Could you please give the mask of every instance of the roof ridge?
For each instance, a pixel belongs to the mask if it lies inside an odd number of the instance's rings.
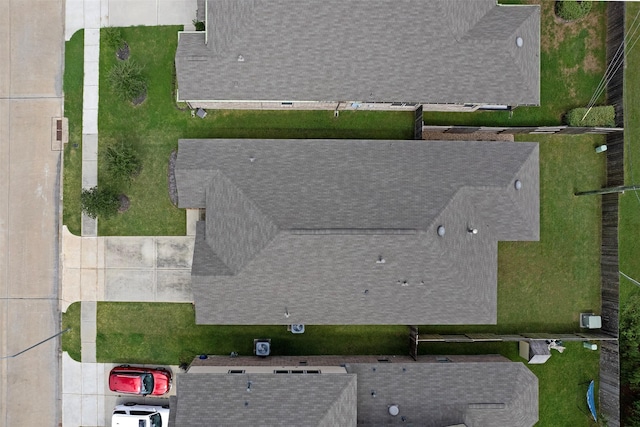
[[[208,213],[206,217],[206,241],[223,263],[229,267],[233,274],[237,274],[269,244],[280,231],[273,219],[264,213],[244,192],[219,170],[216,169],[206,193],[206,204]],[[214,208],[209,209],[213,204]]]

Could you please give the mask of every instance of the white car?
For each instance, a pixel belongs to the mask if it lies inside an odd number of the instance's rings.
[[[168,423],[170,410],[168,405],[155,405],[139,404],[132,402],[128,402],[124,404],[118,405],[114,408],[112,418],[112,427],[167,427]]]

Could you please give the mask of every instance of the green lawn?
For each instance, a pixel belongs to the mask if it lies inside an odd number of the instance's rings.
[[[178,109],[172,92],[174,81],[174,57],[177,44],[177,32],[181,27],[134,27],[122,28],[122,33],[131,48],[131,58],[143,65],[148,82],[148,97],[142,105],[136,107],[115,97],[107,83],[108,70],[117,60],[113,51],[102,41],[100,61],[99,138],[99,185],[110,185],[103,159],[106,146],[120,140],[135,144],[143,160],[143,170],[128,188],[121,189],[131,198],[131,209],[125,213],[99,222],[99,235],[180,235],[185,233],[185,212],[170,203],[167,187],[167,173],[169,154],[176,149],[179,138],[346,138],[413,139],[413,112],[341,112],[339,118],[333,118],[333,111],[210,111],[205,119],[192,118],[190,112]]]
[[[221,326],[195,325],[195,312],[192,304],[149,303],[118,303],[98,302],[96,350],[98,362],[118,362],[176,364],[180,362],[189,362],[198,354],[228,354],[234,350],[241,355],[252,355],[253,338],[272,338],[273,355],[372,354],[408,354],[408,329],[404,326],[308,326],[303,335],[295,335],[287,331],[285,326]]]
[[[500,242],[498,246],[498,324],[494,326],[429,326],[428,330],[435,333],[492,332],[510,333],[539,331],[552,332],[567,332],[579,330],[578,316],[581,311],[598,309],[600,305],[600,225],[601,221],[600,196],[573,196],[574,191],[600,188],[605,182],[605,157],[594,153],[594,147],[604,142],[604,137],[591,135],[579,136],[558,136],[522,135],[517,139],[540,142],[540,242]]]
[[[114,362],[168,364],[188,363],[196,354],[228,354],[235,350],[241,355],[251,355],[253,338],[271,337],[274,355],[359,354],[408,354],[408,328],[404,326],[307,326],[304,335],[293,335],[283,326],[212,326],[196,325],[192,304],[146,303],[117,303],[99,302],[98,310],[97,362]],[[586,408],[584,398],[586,391],[585,381],[598,378],[599,351],[589,351],[583,348],[581,343],[567,342],[565,352],[561,354],[553,350],[551,359],[542,365],[527,365],[539,379],[539,426],[592,426],[585,414]],[[501,354],[515,361],[524,361],[518,357],[517,343],[423,344],[419,348],[419,354]],[[63,327],[73,325],[73,318],[79,320],[80,315],[79,304],[70,306],[64,318]],[[63,339],[63,345],[71,345],[69,332]]]
[[[539,2],[541,6],[541,57],[540,72],[541,80],[540,107],[520,107],[514,110],[512,117],[506,112],[443,113],[437,112],[424,112],[424,120],[426,124],[437,125],[520,126],[557,125],[561,123],[563,114],[573,108],[586,106],[590,100],[602,77],[606,66],[605,49],[606,27],[606,2],[594,2],[592,10],[586,18],[570,23],[564,23],[555,18],[554,9],[555,1],[544,0]],[[605,101],[604,94],[597,101],[601,103]]]
[[[64,150],[63,213],[63,223],[68,226],[69,230],[79,236],[81,232],[81,210],[80,197],[82,186],[82,119],[83,85],[84,31],[80,30],[73,35],[70,41],[66,42],[65,49],[64,96],[65,100],[64,107],[64,115],[68,118],[69,126],[69,141]]]
[[[71,358],[77,361],[81,361],[81,311],[81,302],[75,302],[67,308],[66,312],[62,313],[62,326],[61,330],[68,328],[72,329],[61,336],[62,342],[62,348],[68,353]]]

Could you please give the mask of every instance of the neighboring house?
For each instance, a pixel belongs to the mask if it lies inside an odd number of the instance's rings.
[[[369,140],[276,140],[218,139],[214,140],[180,140],[175,172],[180,207],[206,210],[204,221],[198,222],[192,267],[192,285],[197,324],[495,324],[497,320],[497,241],[539,240],[539,160],[537,143]]]
[[[254,109],[300,108],[307,109],[412,109],[422,103],[425,110],[471,111],[480,108],[510,108],[522,105],[540,105],[540,7],[535,5],[500,5],[491,0],[199,0],[199,11],[206,24],[205,32],[180,32],[175,60],[178,86],[177,100],[189,102],[192,107]]]
[[[264,359],[252,357],[231,358],[218,356],[210,357],[199,366],[191,366],[187,374],[178,374],[177,396],[171,397],[169,426],[192,427],[205,425],[264,426],[305,426],[408,425],[433,427],[458,426],[492,426],[531,427],[538,421],[538,380],[526,366],[497,356],[420,356],[417,362],[407,357],[389,357],[380,362],[371,356],[342,356],[276,357]]]

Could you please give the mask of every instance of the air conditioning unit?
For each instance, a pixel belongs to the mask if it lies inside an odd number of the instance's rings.
[[[290,327],[290,331],[294,334],[300,334],[304,333],[305,329],[305,325],[303,324],[292,324]]]
[[[270,339],[258,339],[254,340],[254,354],[257,356],[262,357],[266,357],[270,355]]]
[[[602,327],[601,316],[597,316],[592,313],[580,313],[580,327],[590,329],[599,329]]]

